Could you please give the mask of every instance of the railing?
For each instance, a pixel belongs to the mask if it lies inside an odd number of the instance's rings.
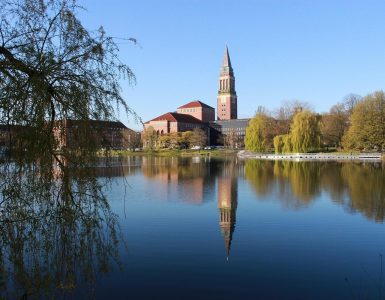
[[[251,158],[271,160],[381,160],[382,154],[380,153],[362,153],[358,154],[340,153],[342,154],[337,153],[333,154],[323,153],[296,153],[282,154],[260,153],[255,153],[244,151],[240,151],[238,154],[239,157],[244,158]]]

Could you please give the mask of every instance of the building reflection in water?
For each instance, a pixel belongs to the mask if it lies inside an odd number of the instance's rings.
[[[219,220],[220,229],[224,240],[227,258],[228,261],[230,254],[231,244],[235,228],[236,220],[236,214],[238,199],[238,189],[236,172],[237,170],[236,165],[234,161],[224,164],[223,170],[221,175],[217,178],[218,196]]]
[[[135,174],[141,170],[142,158],[140,157],[109,157],[107,158],[99,158],[91,167],[87,168],[83,168],[84,172],[97,178],[103,178],[126,177]],[[56,160],[52,167],[52,174],[55,179],[60,179],[63,175],[62,168]],[[63,156],[58,155],[58,158],[64,167],[71,167],[71,165],[67,159]]]
[[[199,205],[211,200],[210,197],[206,197],[210,188],[214,188],[216,169],[217,163],[212,161],[206,157],[181,158],[173,157],[143,157],[142,170],[144,176],[160,183],[157,187],[159,190],[159,199],[163,199],[167,201],[172,201],[177,200],[186,203]],[[160,197],[165,194],[167,197]]]
[[[235,159],[224,160],[217,160],[208,158],[196,157],[184,159],[180,158],[158,157],[143,157],[142,170],[144,176],[163,183],[157,187],[159,190],[159,195],[166,194],[166,197],[158,197],[167,201],[171,201],[176,198],[185,203],[194,204],[202,204],[205,200],[210,202],[211,198],[207,188],[213,189],[216,181],[217,185],[217,195],[219,214],[219,223],[225,246],[227,258],[229,258],[233,234],[235,229],[237,204],[238,202],[238,175],[244,172],[244,168],[243,164],[238,165]]]

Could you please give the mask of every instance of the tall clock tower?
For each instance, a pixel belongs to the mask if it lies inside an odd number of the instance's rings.
[[[217,99],[217,120],[224,120],[237,119],[237,97],[235,89],[235,79],[233,71],[227,46],[226,45],[223,62],[221,69],[219,81],[219,87]]]

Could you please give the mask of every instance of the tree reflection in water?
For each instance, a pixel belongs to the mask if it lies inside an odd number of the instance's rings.
[[[83,294],[87,297],[92,296],[97,273],[107,273],[112,266],[111,261],[118,261],[118,225],[116,217],[111,211],[108,203],[101,191],[102,184],[97,180],[92,168],[84,168],[84,159],[72,160],[70,165],[64,158],[50,159],[46,158],[29,164],[11,163],[3,163],[0,167],[0,180],[1,184],[0,209],[0,298],[13,299],[63,298],[74,293]],[[57,166],[52,167],[55,161]]]
[[[385,178],[384,165],[378,164],[345,164],[341,169],[341,175],[346,184],[348,193],[350,197],[352,208],[361,212],[368,218],[373,219],[378,222],[383,222],[385,218]]]
[[[378,163],[350,162],[307,162],[252,160],[245,161],[245,176],[256,193],[260,196],[265,196],[269,194],[274,190],[278,191],[277,199],[284,204],[285,207],[296,209],[307,206],[325,191],[329,193],[332,200],[339,204],[344,206],[348,211],[353,212],[359,211],[368,218],[379,222],[383,222],[385,218],[385,169],[384,164]]]

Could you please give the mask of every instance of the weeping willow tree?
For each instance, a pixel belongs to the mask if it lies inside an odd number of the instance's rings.
[[[107,258],[113,256],[117,243],[117,221],[102,191],[102,183],[88,167],[100,163],[97,158],[97,145],[91,137],[93,131],[90,120],[115,120],[116,109],[122,109],[127,113],[133,113],[122,97],[120,83],[123,78],[131,82],[136,79],[130,68],[119,59],[117,46],[112,38],[101,28],[95,32],[88,31],[76,16],[79,7],[73,0],[0,0],[0,124],[8,130],[10,154],[0,165],[0,280],[7,291],[6,298],[42,297],[37,290],[42,286],[47,291],[59,289],[70,290],[75,288],[79,274],[94,274],[96,270],[108,271]],[[56,130],[64,119],[74,119],[82,121],[76,131],[76,149],[58,149],[66,135],[64,130]],[[57,298],[53,291],[48,298]]]
[[[247,150],[259,152],[266,152],[269,147],[271,146],[272,142],[272,138],[269,132],[269,126],[271,122],[271,118],[268,117],[266,113],[262,112],[257,112],[254,118],[251,119],[246,129],[245,138],[244,143],[245,141],[245,147]]]
[[[315,150],[319,149],[320,145],[320,124],[319,117],[315,114],[307,110],[302,110],[304,111],[299,112],[294,116],[293,121],[291,127],[290,136],[292,148],[292,152],[300,152],[305,153],[311,150]]]
[[[36,1],[30,0],[15,1],[0,0],[1,19],[0,24],[0,105],[1,123],[9,126],[17,125],[21,136],[23,150],[33,159],[37,156],[46,155],[57,149],[58,143],[62,137],[54,135],[54,128],[58,121],[66,118],[86,121],[92,119],[99,120],[114,120],[116,108],[122,108],[128,113],[132,112],[120,94],[120,79],[127,79],[132,82],[135,78],[130,68],[119,60],[117,46],[112,38],[106,35],[102,27],[95,32],[88,32],[76,17],[77,6],[75,1],[67,0]],[[91,150],[88,139],[78,140],[79,148]]]
[[[283,142],[282,139],[282,135],[279,135],[275,136],[273,140],[274,144],[275,153],[277,154],[282,153]]]

